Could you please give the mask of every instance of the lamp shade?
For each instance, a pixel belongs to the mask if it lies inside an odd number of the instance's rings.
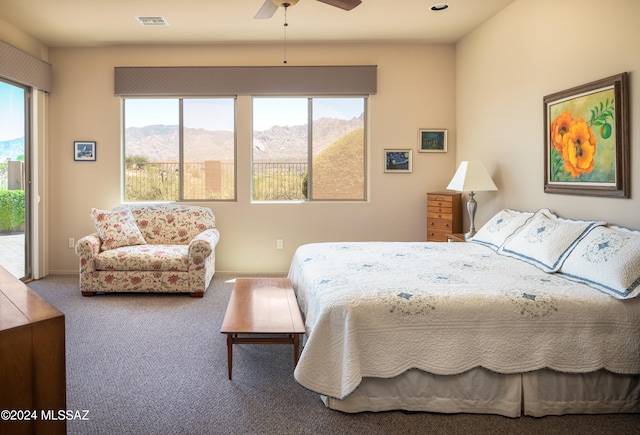
[[[449,190],[478,192],[481,191],[493,191],[498,190],[488,173],[484,165],[478,161],[462,161],[452,179],[447,187]]]

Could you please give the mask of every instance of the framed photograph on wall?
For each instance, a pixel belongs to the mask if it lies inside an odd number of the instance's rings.
[[[397,173],[408,173],[412,172],[412,149],[384,149],[384,172]]]
[[[630,171],[629,106],[628,73],[624,73],[553,94],[544,97],[544,190],[547,193],[629,198]]]
[[[96,141],[74,141],[74,161],[96,161]]]
[[[447,152],[447,129],[419,129],[418,148],[418,152]]]

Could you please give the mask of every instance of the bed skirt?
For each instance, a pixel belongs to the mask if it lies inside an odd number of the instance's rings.
[[[539,417],[547,415],[625,413],[640,413],[640,376],[619,375],[603,370],[585,374],[565,374],[546,369],[522,374],[500,374],[481,368],[476,368],[458,375],[443,376],[412,369],[392,379],[365,378],[356,390],[344,400],[320,396],[328,408],[350,413],[369,411],[376,412],[394,410],[419,411],[446,413],[470,413],[495,414],[511,417],[525,415]]]

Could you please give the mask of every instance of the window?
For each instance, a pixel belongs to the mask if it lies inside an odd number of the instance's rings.
[[[360,97],[310,98],[294,97],[277,98],[267,97],[254,97],[253,104],[252,198],[257,201],[272,200],[366,200],[365,138],[366,98]]]
[[[27,87],[14,83],[10,83],[0,79],[0,230],[8,242],[6,246],[11,252],[7,251],[0,253],[0,264],[19,279],[28,279],[31,275],[31,253],[29,241],[31,236],[29,223],[30,211],[30,193],[29,154],[30,143],[28,131],[30,104],[30,91]]]
[[[235,199],[235,98],[128,98],[123,100],[124,124],[124,151],[125,159],[124,182],[124,201],[230,200]]]

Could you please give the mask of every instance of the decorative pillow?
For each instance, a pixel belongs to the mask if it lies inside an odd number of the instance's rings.
[[[495,215],[484,225],[480,229],[473,237],[470,241],[488,246],[496,250],[502,246],[507,238],[513,234],[527,222],[534,214],[533,212],[525,212],[508,209],[503,209]]]
[[[101,250],[108,250],[124,246],[147,244],[141,233],[132,214],[130,209],[123,209],[107,211],[93,208],[90,213],[99,236],[102,242]]]
[[[572,280],[582,282],[617,299],[629,299],[640,295],[640,232],[618,227],[617,226],[595,228],[580,241],[564,262],[560,271],[562,275]]]
[[[520,259],[533,265],[546,272],[555,272],[559,270],[564,260],[578,241],[584,237],[592,228],[607,224],[603,222],[563,219],[558,217],[547,209],[538,211],[517,233],[509,237],[498,251],[499,254]]]

